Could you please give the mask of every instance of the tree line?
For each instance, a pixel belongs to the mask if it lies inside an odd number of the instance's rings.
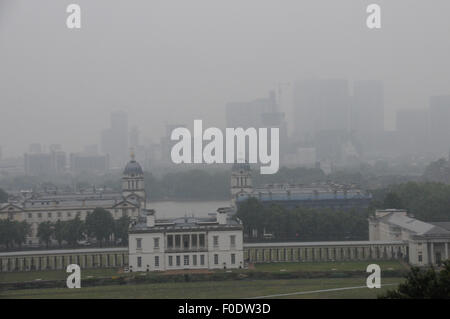
[[[100,246],[113,244],[128,245],[128,231],[131,220],[128,216],[124,216],[116,220],[114,220],[110,212],[102,208],[96,208],[93,212],[87,215],[83,222],[77,215],[73,220],[52,222],[48,221],[39,223],[37,231],[37,236],[42,244],[48,248],[55,240],[60,248],[64,245],[71,247],[78,246],[79,242],[88,239],[94,238]],[[7,249],[18,247],[20,248],[31,232],[31,225],[24,221],[20,222],[7,219],[0,221],[0,245],[2,245]]]
[[[239,205],[237,217],[242,220],[244,227],[244,234],[247,239],[264,240],[265,238],[264,234],[272,234],[275,241],[326,241],[349,240],[368,240],[368,212],[355,210],[345,211],[339,211],[328,209],[315,209],[300,207],[289,209],[282,206],[274,204],[270,205],[264,205],[256,199],[250,199]]]
[[[373,199],[372,208],[388,209],[390,208],[407,210],[409,214],[420,220],[427,221],[450,221],[450,185],[442,183],[432,182],[410,182],[391,185],[389,187],[373,191]]]

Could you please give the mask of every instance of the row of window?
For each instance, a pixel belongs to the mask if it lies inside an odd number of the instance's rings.
[[[192,255],[192,259],[190,255],[183,255],[183,266],[190,266],[192,262],[192,266],[198,266],[196,265],[205,266],[205,254],[199,255]],[[168,266],[170,267],[177,266],[181,266],[181,255],[174,256],[170,255],[168,257]],[[154,260],[154,264],[155,268],[160,267],[160,257],[155,255]],[[137,260],[137,267],[142,268],[142,257],[138,255]],[[214,265],[219,265],[219,255],[214,253]],[[231,253],[231,263],[232,265],[236,264],[236,255]]]
[[[205,234],[187,234],[183,235],[167,235],[167,249],[180,248],[186,249],[195,248],[205,248]],[[160,238],[156,237],[153,240],[153,249],[160,249]],[[233,248],[236,246],[236,235],[230,235],[230,247]],[[214,248],[219,248],[219,236],[217,235],[213,237],[213,244]],[[142,249],[142,238],[136,238],[136,248],[140,250]]]
[[[59,218],[64,216],[64,214],[65,213],[60,212],[56,212],[55,215],[51,212],[47,212],[49,213],[46,213],[48,218],[52,218],[53,216],[59,217]],[[40,213],[35,213],[37,216],[37,218],[44,218],[42,217],[46,214],[44,213],[42,213],[38,212]],[[74,214],[73,216],[81,216],[82,212],[79,211],[75,213]],[[72,212],[67,212],[65,215],[67,217],[72,217]],[[28,218],[33,218],[33,213],[30,213],[28,213]],[[128,215],[126,210],[124,210],[124,216],[126,216]],[[132,209],[131,210],[134,214],[135,210],[136,209]],[[91,211],[87,211],[86,214],[89,214],[90,212]],[[117,213],[118,211],[116,208],[115,212]]]

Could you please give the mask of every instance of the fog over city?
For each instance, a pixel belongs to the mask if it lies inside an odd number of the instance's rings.
[[[395,111],[403,109],[423,109],[429,107],[429,96],[450,94],[450,42],[446,40],[450,26],[448,15],[450,4],[447,0],[438,0],[431,2],[416,0],[378,1],[382,8],[382,29],[373,31],[365,27],[366,7],[372,1],[311,1],[235,0],[215,2],[200,0],[168,2],[164,1],[77,1],[82,9],[82,29],[74,31],[67,29],[65,23],[67,1],[34,1],[0,0],[0,142],[4,157],[24,155],[30,143],[61,144],[66,152],[78,152],[87,144],[99,144],[101,131],[109,126],[109,113],[120,110],[127,112],[130,126],[138,125],[141,138],[157,142],[165,132],[165,125],[181,123],[191,126],[194,118],[203,119],[208,125],[225,126],[225,107],[228,102],[241,102],[266,97],[269,91],[278,89],[280,84],[310,77],[348,79],[350,94],[354,80],[381,80],[384,86],[385,128],[390,131],[396,128]],[[296,120],[292,115],[292,86],[286,85],[281,108],[286,114],[289,132],[295,131]]]

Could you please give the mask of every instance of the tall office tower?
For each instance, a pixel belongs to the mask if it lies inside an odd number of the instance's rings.
[[[295,127],[294,131],[296,138],[302,140],[306,138],[311,140],[319,131],[349,131],[349,122],[350,100],[348,88],[348,81],[344,79],[307,79],[305,80],[297,81],[294,86],[294,117]]]
[[[32,175],[36,176],[40,175],[44,175],[61,174],[65,172],[66,168],[66,153],[62,151],[52,151],[48,153],[24,153],[24,165],[25,171],[27,175]]]
[[[172,147],[178,142],[174,140],[171,140],[171,135],[173,130],[177,128],[187,128],[187,126],[183,124],[166,124],[166,128],[165,126],[166,131],[164,136],[160,138],[160,148],[161,164],[166,165],[171,165],[172,163],[171,153]],[[193,147],[193,144],[191,140],[191,147]]]
[[[369,80],[363,81],[356,81],[354,85],[351,114],[351,124],[352,130],[365,146],[367,151],[369,152],[374,149],[381,138],[384,131],[384,98],[383,85],[381,81]]]
[[[136,150],[139,145],[139,141],[140,133],[139,129],[137,126],[133,126],[130,132],[130,147],[135,149]]]
[[[29,153],[41,153],[42,151],[42,147],[40,143],[34,143],[29,145]]]
[[[237,128],[242,127],[243,129],[252,128],[279,128],[280,148],[280,155],[283,156],[287,138],[287,127],[285,119],[285,114],[279,111],[279,108],[276,99],[275,91],[270,91],[268,97],[258,99],[248,102],[238,102],[228,103],[226,106],[226,125],[230,128]],[[248,160],[249,150],[247,146],[245,159]],[[239,156],[244,156],[241,154],[236,154],[235,160],[237,160]],[[269,151],[271,146],[269,144]]]
[[[109,154],[112,166],[121,166],[125,162],[129,156],[128,140],[129,136],[128,131],[128,117],[126,113],[122,112],[116,112],[111,114],[111,124],[110,128],[103,131],[101,141],[102,149],[102,153]]]
[[[399,142],[396,150],[401,154],[403,153],[415,155],[422,153],[426,150],[426,146],[428,143],[428,131],[429,125],[428,118],[429,114],[427,109],[408,109],[406,110],[401,110],[397,111],[396,120],[396,125]]]
[[[450,95],[444,95],[440,96],[432,96],[430,99],[430,135],[431,139],[430,143],[431,149],[433,152],[442,156],[447,153],[450,146]]]
[[[226,108],[226,123],[227,127],[232,128],[236,128],[241,127],[245,129],[252,127],[256,128],[263,127],[262,120],[262,114],[268,112],[277,112],[275,97],[273,92],[271,92],[268,98],[262,98],[258,99],[248,102],[237,102],[227,103]]]

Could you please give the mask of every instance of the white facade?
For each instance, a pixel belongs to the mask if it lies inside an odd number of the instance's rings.
[[[199,218],[187,217],[169,220],[155,220],[154,215],[147,216],[146,222],[135,226],[130,230],[129,239],[129,259],[130,271],[158,271],[188,269],[235,269],[244,267],[243,256],[243,237],[242,224],[226,216],[227,212],[218,212],[216,218]]]
[[[440,264],[443,261],[449,259],[450,253],[450,223],[446,222],[424,222],[408,216],[407,212],[403,210],[390,209],[386,210],[377,210],[374,217],[369,219],[369,241],[402,241],[408,244],[408,259],[410,264],[416,266],[423,266]]]
[[[114,194],[93,193],[89,194],[58,194],[54,195],[42,194],[34,194],[34,198],[27,198],[17,202],[13,202],[4,204],[0,204],[0,219],[9,219],[13,221],[25,221],[31,225],[31,233],[26,240],[26,245],[40,245],[38,236],[37,238],[38,225],[43,222],[52,222],[72,220],[78,216],[81,220],[85,220],[86,216],[98,207],[102,208],[110,212],[114,219],[118,219],[123,216],[127,216],[136,221],[141,214],[141,209],[145,207],[146,194],[142,170],[139,164],[133,158],[124,169],[122,181],[122,193]]]

